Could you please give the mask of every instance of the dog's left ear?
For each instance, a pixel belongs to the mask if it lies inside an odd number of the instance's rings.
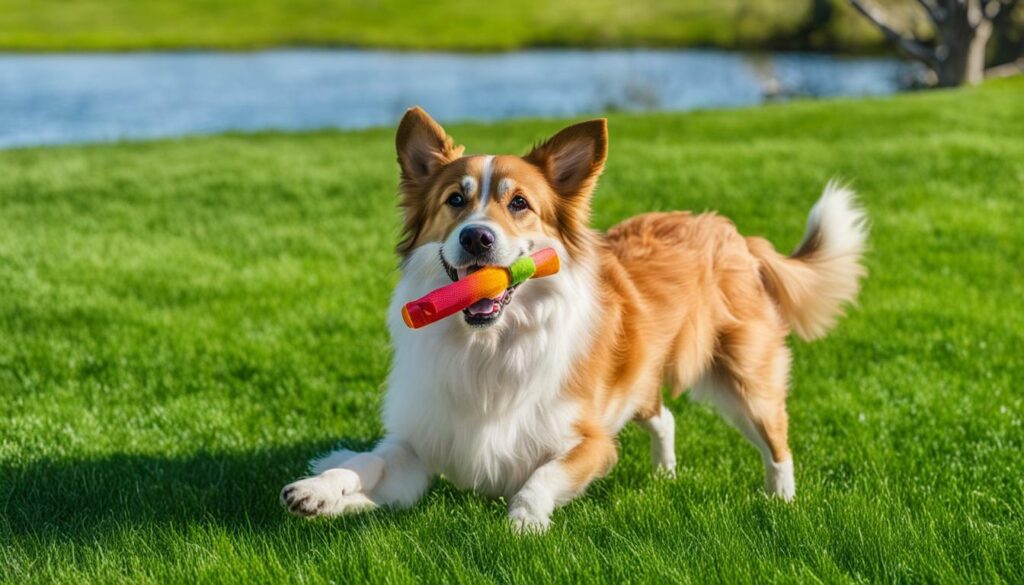
[[[536,147],[523,158],[541,169],[550,184],[567,204],[586,205],[601,173],[606,159],[608,142],[607,123],[606,119],[596,119],[567,127]]]
[[[464,146],[457,146],[441,126],[419,107],[413,107],[406,112],[401,121],[396,134],[396,149],[401,170],[402,188],[405,195],[409,196],[423,188],[431,176],[441,168],[460,157],[464,150]]]

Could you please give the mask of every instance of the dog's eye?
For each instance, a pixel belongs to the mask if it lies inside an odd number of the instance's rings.
[[[446,200],[446,204],[452,207],[459,208],[463,207],[466,203],[465,197],[460,193],[457,192],[450,195]]]
[[[520,195],[517,195],[509,202],[508,207],[512,212],[520,212],[525,210],[529,208],[529,205],[525,198]]]

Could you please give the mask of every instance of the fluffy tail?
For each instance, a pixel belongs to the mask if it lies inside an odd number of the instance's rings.
[[[843,312],[844,305],[853,302],[859,289],[859,284],[866,271],[861,262],[867,239],[868,229],[865,212],[858,204],[852,190],[833,180],[828,183],[821,197],[810,211],[804,239],[789,257],[779,254],[769,242],[759,238],[747,238],[750,251],[761,261],[761,275],[769,292],[775,300],[783,317],[800,337],[809,340],[824,336]]]

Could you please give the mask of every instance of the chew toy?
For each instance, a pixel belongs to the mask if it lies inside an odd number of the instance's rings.
[[[559,269],[559,259],[554,249],[545,248],[531,255],[520,257],[507,267],[490,266],[482,268],[453,283],[437,289],[420,298],[405,305],[402,310],[403,319],[408,327],[418,329],[465,309],[480,300],[498,297],[507,289],[521,283],[530,278],[539,278],[557,273]]]

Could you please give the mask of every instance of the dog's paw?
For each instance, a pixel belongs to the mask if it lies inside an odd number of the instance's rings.
[[[509,515],[513,530],[518,534],[540,534],[545,532],[550,528],[551,520],[549,516],[538,514],[530,510],[525,505],[514,505],[510,508]]]
[[[766,467],[765,486],[766,493],[771,497],[776,497],[781,499],[786,502],[793,502],[796,493],[793,465],[792,459],[779,463],[770,462]]]
[[[669,463],[656,465],[654,469],[654,476],[659,479],[664,479],[668,480],[675,479],[677,476],[675,461],[673,460]]]
[[[360,491],[360,477],[354,472],[347,469],[331,469],[319,475],[294,482],[284,487],[280,497],[282,503],[291,513],[305,517],[326,516],[336,516],[364,511],[376,506],[373,501]]]

